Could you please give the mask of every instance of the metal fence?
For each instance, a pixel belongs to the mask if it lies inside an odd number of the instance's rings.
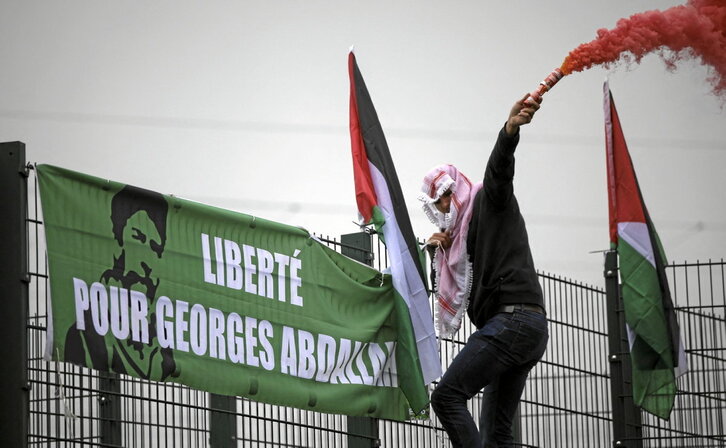
[[[10,299],[25,300],[0,317],[1,335],[8,338],[14,323],[22,326],[21,337],[27,337],[27,353],[2,387],[13,406],[3,411],[1,438],[10,442],[5,446],[202,447],[242,446],[247,447],[449,447],[447,436],[433,413],[430,419],[398,422],[324,414],[263,404],[241,398],[217,396],[172,383],[159,383],[42,360],[47,325],[46,303],[49,290],[42,218],[32,169],[24,169],[24,147],[2,144],[1,156],[22,150],[22,162],[3,160],[1,180],[15,175],[14,181],[28,186],[28,198],[12,189],[16,203],[28,205],[24,211],[2,200],[3,215],[22,220],[23,234],[17,236],[26,258],[3,253],[3,282],[11,284],[14,271],[4,268],[21,262],[21,287],[9,290]],[[670,264],[668,273],[691,371],[679,380],[679,392],[670,422],[642,414],[628,402],[627,352],[612,348],[623,344],[621,334],[613,335],[612,325],[623,327],[617,296],[609,299],[606,290],[545,273],[539,273],[550,324],[550,342],[544,358],[531,372],[522,399],[515,431],[521,446],[534,447],[662,447],[726,447],[726,339],[726,321],[724,314],[726,262]],[[365,234],[321,239],[347,255],[381,268],[387,265],[385,250]],[[464,326],[453,340],[441,340],[442,360],[447,365],[474,330]],[[470,411],[478,420],[480,396],[470,401]],[[3,236],[13,238],[4,231],[13,228],[3,221]]]
[[[689,371],[678,380],[678,392],[674,409],[668,422],[643,413],[642,430],[643,446],[706,447],[726,447],[726,309],[724,305],[726,296],[726,263],[722,260],[691,263],[673,263],[667,267],[669,280],[680,327],[682,340],[686,348]]]

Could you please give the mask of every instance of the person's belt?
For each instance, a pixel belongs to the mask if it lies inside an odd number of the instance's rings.
[[[505,313],[513,313],[514,311],[521,310],[532,311],[541,314],[545,314],[544,310],[541,306],[534,304],[513,304],[509,305],[504,305],[499,307],[498,312]]]

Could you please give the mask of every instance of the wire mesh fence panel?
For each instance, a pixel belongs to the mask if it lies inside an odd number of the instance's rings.
[[[45,339],[50,323],[46,307],[49,291],[43,222],[33,174],[28,182],[28,267],[30,274],[30,299],[27,325],[28,351],[27,370],[31,389],[28,443],[32,446],[67,447],[85,446],[172,447],[207,447],[212,437],[210,425],[214,412],[230,416],[233,423],[231,446],[260,447],[349,447],[353,436],[367,446],[450,447],[446,434],[433,411],[429,417],[401,422],[377,420],[377,434],[360,434],[350,428],[348,417],[270,405],[235,397],[229,410],[216,409],[209,394],[179,384],[154,382],[123,375],[112,375],[69,364],[43,361]],[[612,446],[612,425],[605,293],[602,289],[544,273],[539,274],[549,321],[550,341],[544,357],[530,373],[522,398],[515,431],[522,446],[605,447]],[[713,447],[726,445],[726,387],[724,298],[726,294],[724,261],[670,265],[668,273],[691,371],[678,380],[679,392],[670,422],[643,414],[643,439],[636,446]],[[440,341],[442,363],[445,368],[461,349],[475,329],[466,323],[454,338]],[[361,256],[381,271],[389,265],[384,247],[378,242]],[[475,421],[480,417],[481,393],[468,403]],[[336,238],[319,238],[340,252],[345,246]]]
[[[678,391],[673,411],[668,422],[643,412],[643,446],[654,447],[666,446],[679,447],[726,447],[726,344],[726,262],[715,261],[688,263],[672,263],[667,269],[670,286],[688,364],[688,372],[676,380]]]
[[[544,357],[530,373],[522,398],[519,413],[519,422],[514,424],[521,446],[610,446],[611,430],[605,300],[605,292],[600,289],[541,272],[539,276],[549,320],[550,342]],[[430,419],[417,422],[382,422],[380,428],[382,446],[402,446],[445,447],[450,446],[447,435],[433,412]],[[453,338],[440,341],[442,363],[444,368],[452,361],[476,329],[467,321]],[[482,392],[468,402],[468,407],[475,421],[480,421]],[[375,266],[380,269],[387,266],[385,251],[379,244],[374,252]]]

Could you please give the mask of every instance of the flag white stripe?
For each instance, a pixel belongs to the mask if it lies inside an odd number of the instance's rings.
[[[405,301],[408,307],[413,327],[425,385],[441,376],[441,364],[428,294],[414,262],[413,256],[419,256],[410,253],[405,243],[403,236],[397,223],[386,180],[374,164],[369,162],[370,171],[375,190],[378,197],[378,205],[384,215],[385,221],[383,232],[389,257],[393,285]]]
[[[655,262],[654,253],[647,225],[645,223],[637,222],[622,222],[618,224],[618,236],[631,246],[653,266],[656,267]]]

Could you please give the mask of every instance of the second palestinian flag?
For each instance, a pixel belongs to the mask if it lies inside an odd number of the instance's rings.
[[[644,203],[609,87],[607,81],[604,86],[604,101],[610,226],[611,243],[618,253],[623,302],[632,362],[633,401],[645,410],[664,419],[668,419],[672,410],[676,393],[676,378],[687,370],[686,359],[665,272],[665,256],[659,239]]]

